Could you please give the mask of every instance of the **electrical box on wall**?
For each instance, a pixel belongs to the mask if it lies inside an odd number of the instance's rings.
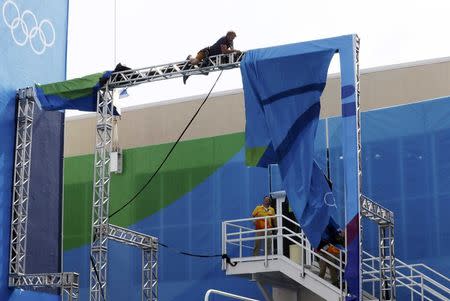
[[[110,172],[118,174],[121,174],[122,172],[123,155],[121,149],[119,149],[116,151],[111,152],[110,165]]]

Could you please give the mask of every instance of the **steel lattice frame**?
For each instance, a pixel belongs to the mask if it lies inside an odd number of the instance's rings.
[[[233,53],[229,54],[224,54],[208,57],[198,66],[191,65],[188,61],[182,61],[138,69],[116,72],[114,72],[108,82],[109,89],[120,88],[124,88],[134,86],[145,83],[181,77],[185,75],[192,75],[207,74],[211,72],[236,68],[238,67],[243,57],[244,53]]]
[[[142,264],[143,268],[142,275],[142,300],[156,301],[158,300],[158,271],[157,248],[157,242],[152,248],[146,248],[142,249]]]
[[[110,160],[112,141],[113,101],[112,91],[107,88],[99,91],[97,95],[97,117],[94,172],[93,192],[91,246],[91,257],[95,263],[90,263],[90,300],[107,300],[107,267],[108,245],[109,208],[110,186]]]
[[[355,69],[356,67],[355,76],[355,83],[356,95],[355,99],[356,109],[355,113],[356,123],[356,145],[357,157],[356,155],[357,163],[357,191],[358,199],[360,199],[362,194],[361,190],[362,180],[362,153],[361,130],[361,121],[360,98],[360,66],[359,62],[360,44],[360,38],[356,35],[354,40]],[[362,234],[361,211],[361,207],[358,208],[359,242],[359,268],[360,272],[359,277],[359,292],[360,298],[362,301],[362,249],[363,251],[362,242]]]
[[[11,213],[10,259],[9,270],[9,275],[21,275],[25,274],[26,255],[28,205],[29,195],[29,185],[31,161],[32,135],[34,104],[34,90],[31,88],[19,89],[16,94],[17,108],[17,119],[15,156],[14,171],[13,194]]]
[[[157,258],[158,252],[158,239],[154,237],[147,235],[121,227],[115,225],[109,224],[108,231],[108,235],[109,239],[132,246],[140,248],[142,253],[142,301],[157,301],[157,290],[158,278],[157,280],[158,266]]]
[[[8,285],[11,287],[18,287],[28,289],[43,287],[60,288],[62,300],[73,301],[78,300],[78,288],[79,278],[77,273],[51,273],[27,274],[25,269],[27,255],[26,251],[29,189],[31,162],[32,133],[34,108],[36,97],[35,91],[31,86],[23,89],[19,89],[16,94],[17,106],[17,118],[16,141],[14,171],[13,196],[11,212],[10,260]]]
[[[394,242],[394,224],[378,224],[379,236],[379,259],[380,265],[379,270],[380,280],[380,300],[396,300],[396,284],[395,265]]]
[[[385,281],[380,281],[380,298],[390,298],[382,300],[395,300],[395,267],[394,244],[394,224],[393,213],[363,195],[361,191],[362,177],[362,153],[361,130],[360,92],[360,70],[359,62],[360,40],[357,35],[355,39],[356,77],[356,113],[357,135],[357,149],[358,171],[358,187],[359,211],[359,217],[360,233],[362,233],[362,228],[361,217],[363,216],[375,221],[378,223],[379,231],[379,245],[380,267],[380,279],[388,279]],[[360,235],[359,249],[361,261],[363,257],[362,235]],[[362,276],[362,261],[360,263],[361,274]],[[361,285],[359,290],[363,291]],[[359,282],[362,283],[362,278]]]
[[[79,290],[78,284],[79,282],[79,276],[77,273],[69,272],[65,272],[61,273],[46,273],[38,274],[16,275],[9,277],[9,287],[18,287],[32,289],[44,287],[57,288],[61,288],[61,295],[63,301],[74,301],[78,300]]]
[[[157,256],[157,239],[153,237],[109,224],[110,169],[110,158],[112,147],[112,128],[114,107],[113,102],[113,90],[117,88],[125,88],[145,83],[185,76],[194,75],[229,69],[238,68],[244,53],[233,53],[208,57],[200,66],[193,66],[188,61],[184,61],[144,68],[117,72],[113,72],[105,87],[98,92],[97,99],[97,121],[94,168],[93,201],[92,209],[91,254],[95,267],[91,261],[90,272],[90,301],[100,301],[107,298],[108,238],[124,243],[142,248],[142,296],[143,300],[157,300],[158,267]],[[150,241],[150,247],[146,244]]]
[[[369,198],[361,194],[360,202],[361,212],[362,216],[366,217],[378,224],[379,242],[379,258],[380,266],[379,264],[380,286],[380,296],[381,300],[396,300],[396,281],[395,260],[394,219],[394,213],[378,204]]]
[[[134,231],[121,227],[109,223],[108,231],[108,235],[110,239],[126,244],[144,249],[149,248],[157,248],[157,238],[144,234]]]

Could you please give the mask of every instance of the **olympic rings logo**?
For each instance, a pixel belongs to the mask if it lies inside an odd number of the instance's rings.
[[[10,29],[13,40],[19,46],[23,46],[29,43],[33,52],[39,55],[43,54],[46,50],[48,48],[53,46],[55,42],[56,36],[55,30],[53,24],[48,19],[44,19],[38,23],[36,16],[30,10],[26,10],[21,13],[16,3],[12,0],[5,0],[2,10],[4,23]]]

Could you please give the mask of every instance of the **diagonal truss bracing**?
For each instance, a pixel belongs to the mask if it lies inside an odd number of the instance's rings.
[[[133,246],[145,249],[150,248],[157,249],[157,245],[158,241],[157,238],[144,234],[111,224],[109,224],[108,237],[113,240]]]
[[[114,72],[108,82],[109,89],[124,88],[134,86],[145,83],[175,78],[184,76],[206,74],[210,72],[236,68],[238,67],[243,57],[244,53],[234,53],[230,54],[225,54],[207,57],[199,66],[190,65],[189,61],[183,61],[159,65],[145,68],[116,72]]]
[[[9,287],[19,287],[23,288],[32,289],[47,287],[54,288],[61,288],[62,301],[74,301],[78,300],[79,290],[79,276],[77,273],[69,272],[65,272],[61,273],[47,273],[37,274],[15,275],[9,277]]]
[[[52,273],[26,274],[25,266],[27,255],[27,250],[26,246],[27,238],[28,206],[31,163],[32,132],[33,124],[33,116],[36,97],[35,90],[31,86],[23,89],[19,89],[16,94],[17,110],[16,142],[15,151],[14,174],[11,222],[10,253],[9,275],[8,284],[11,287],[18,287],[28,289],[33,289],[41,287],[60,288],[61,292],[62,300],[73,301],[78,300],[78,290],[79,278],[77,273]]]
[[[112,124],[114,108],[113,101],[113,89],[130,87],[145,83],[199,74],[207,74],[211,72],[238,68],[243,57],[243,53],[234,53],[207,57],[199,66],[191,65],[188,60],[138,69],[114,72],[104,87],[97,94],[97,117],[94,171],[92,222],[92,228],[91,257],[94,263],[91,262],[90,273],[90,301],[100,301],[107,298],[108,242],[108,238],[127,244],[142,248],[142,300],[157,300],[157,240],[153,237],[109,224],[110,176],[110,164],[112,140]]]
[[[25,273],[27,232],[28,208],[29,192],[29,185],[31,165],[32,132],[33,126],[34,100],[35,96],[33,88],[18,89],[16,96],[17,106],[17,114],[16,137],[13,190],[13,195],[11,212],[10,262],[9,269],[9,274],[16,275]]]
[[[380,205],[366,196],[362,194],[360,200],[361,215],[377,223],[378,224],[379,242],[379,261],[380,263],[379,268],[380,286],[379,288],[381,300],[396,300],[396,283],[395,260],[394,220],[394,213]]]

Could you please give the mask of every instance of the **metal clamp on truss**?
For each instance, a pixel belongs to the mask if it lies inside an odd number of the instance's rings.
[[[27,237],[28,207],[31,159],[32,136],[34,105],[37,98],[34,88],[28,87],[23,89],[19,89],[16,94],[17,106],[17,117],[13,192],[11,215],[10,257],[9,268],[9,286],[30,289],[45,287],[56,288],[61,288],[61,295],[63,300],[74,301],[78,299],[79,277],[77,273],[52,273],[26,274],[25,270],[27,255],[26,249]]]

